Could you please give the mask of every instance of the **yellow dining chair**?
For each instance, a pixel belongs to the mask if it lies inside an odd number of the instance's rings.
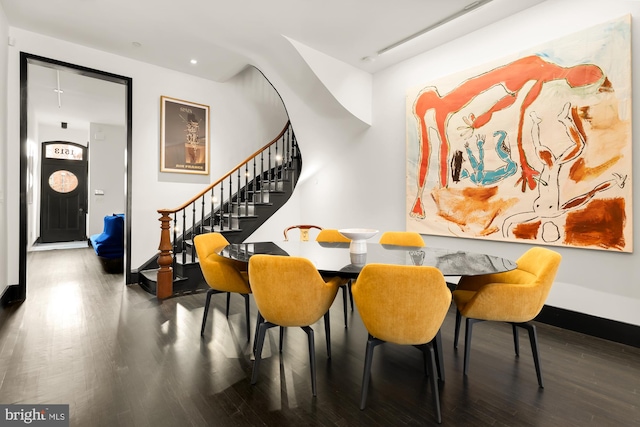
[[[451,303],[451,293],[447,288],[443,274],[436,267],[375,264],[367,264],[361,271],[352,289],[357,308],[369,335],[367,343],[361,395],[360,409],[364,409],[366,404],[374,347],[385,342],[415,346],[423,352],[426,371],[430,378],[437,421],[441,423],[441,416],[437,376],[444,382],[444,370],[440,329]]]
[[[309,231],[313,229],[320,230],[324,228],[314,225],[293,225],[285,228],[283,232],[285,241],[288,241],[288,235],[291,230],[298,229],[300,234],[300,241],[309,241]]]
[[[336,296],[340,278],[334,278],[326,283],[314,265],[307,258],[271,255],[253,255],[249,260],[249,276],[256,305],[258,309],[259,324],[251,384],[255,384],[257,380],[266,331],[273,326],[281,326],[280,347],[282,351],[282,327],[300,327],[307,333],[309,350],[312,387],[313,396],[316,396],[316,382],[314,332],[310,326],[324,316],[324,320],[328,357],[331,357],[329,310]]]
[[[250,340],[250,312],[249,295],[251,291],[249,283],[246,263],[228,259],[218,255],[218,251],[229,244],[227,240],[222,234],[213,232],[195,236],[194,243],[198,259],[204,278],[210,288],[207,293],[201,329],[201,337],[204,333],[208,313],[212,295],[218,293],[227,293],[226,315],[228,318],[229,311],[230,293],[237,293],[243,296],[245,300],[246,324],[247,340]]]
[[[461,317],[466,317],[464,368],[464,375],[468,374],[469,358],[473,324],[482,321],[498,321],[511,323],[516,356],[519,356],[518,327],[528,330],[539,387],[544,388],[540,364],[535,324],[528,323],[535,318],[543,307],[552,285],[561,261],[561,254],[549,249],[540,247],[533,247],[525,252],[517,261],[517,268],[507,272],[477,276],[463,276],[453,294],[453,298],[457,307],[454,340],[454,348],[457,348]]]
[[[351,243],[350,239],[344,236],[336,229],[322,229],[316,237],[316,242],[333,243]],[[347,318],[347,292],[350,298],[351,309],[353,312],[354,306],[353,297],[351,293],[351,279],[341,279],[340,288],[343,292],[343,307],[345,327],[346,329],[348,327]]]
[[[379,243],[385,245],[405,246],[424,247],[425,245],[424,240],[420,234],[416,232],[388,231],[382,234],[379,240]]]

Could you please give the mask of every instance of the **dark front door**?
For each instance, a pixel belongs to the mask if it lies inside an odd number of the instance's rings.
[[[41,179],[40,242],[47,243],[86,240],[87,174],[88,169],[87,156],[87,148],[75,143],[55,141],[43,143],[42,156]]]

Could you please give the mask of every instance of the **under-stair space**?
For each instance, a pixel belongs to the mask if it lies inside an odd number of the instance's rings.
[[[160,252],[138,269],[138,282],[144,290],[161,298],[197,292],[209,289],[202,275],[192,241],[196,235],[213,231],[222,233],[231,243],[241,243],[257,229],[291,197],[301,171],[302,161],[291,125],[287,123],[280,135],[240,164],[184,204],[174,209],[162,209],[158,211],[162,216],[161,223]],[[171,292],[158,288],[163,286],[162,275],[168,276],[170,270]]]

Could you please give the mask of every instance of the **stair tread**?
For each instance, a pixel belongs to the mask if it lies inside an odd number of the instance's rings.
[[[155,269],[149,269],[140,271],[139,274],[146,278],[148,280],[153,282],[157,282],[157,275],[159,271],[159,267]],[[187,280],[187,278],[185,277],[177,276],[173,279],[174,283]]]

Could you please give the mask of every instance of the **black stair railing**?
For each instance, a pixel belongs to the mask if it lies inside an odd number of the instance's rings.
[[[162,299],[172,296],[175,265],[176,261],[173,254],[180,254],[182,263],[195,259],[194,246],[189,244],[197,234],[215,231],[224,233],[239,230],[239,218],[254,216],[256,204],[269,203],[269,193],[281,190],[283,178],[289,177],[297,172],[296,162],[299,158],[298,146],[291,124],[288,122],[278,136],[192,198],[177,208],[159,210],[161,227],[158,261],[159,268],[157,276],[156,297]]]

